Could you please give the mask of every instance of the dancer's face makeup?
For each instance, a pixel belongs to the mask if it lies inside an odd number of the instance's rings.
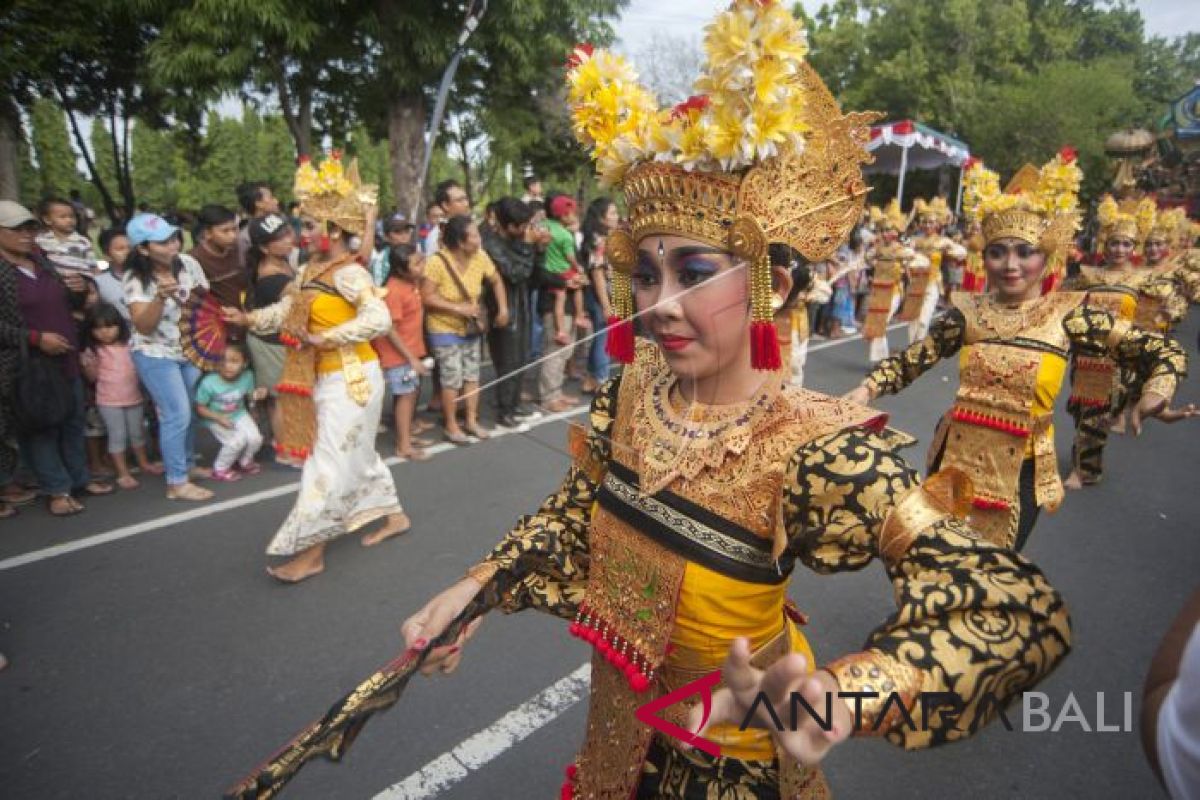
[[[1041,281],[1045,267],[1046,257],[1036,246],[1015,237],[1003,237],[988,243],[983,252],[985,268],[990,286],[994,288],[997,298],[1003,302],[1020,302],[1038,297],[1041,290]]]
[[[1151,265],[1157,264],[1168,256],[1169,248],[1166,239],[1156,238],[1149,238],[1145,243],[1145,254],[1147,263]]]
[[[1129,262],[1133,253],[1134,247],[1134,243],[1131,239],[1124,237],[1110,237],[1105,244],[1105,259],[1109,266],[1123,266]]]
[[[653,309],[641,318],[647,331],[659,345],[675,374],[682,379],[701,380],[716,375],[734,363],[749,363],[749,301],[747,268],[743,262],[736,262],[728,252],[689,238],[674,236],[648,237],[642,241],[631,277],[636,310]]]

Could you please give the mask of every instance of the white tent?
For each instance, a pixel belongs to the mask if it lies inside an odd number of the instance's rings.
[[[865,174],[895,174],[899,176],[897,198],[902,204],[906,172],[911,169],[935,169],[946,165],[959,167],[959,196],[956,208],[961,200],[962,169],[971,155],[967,144],[913,120],[901,120],[873,126],[867,148],[875,157],[875,162],[863,168]]]

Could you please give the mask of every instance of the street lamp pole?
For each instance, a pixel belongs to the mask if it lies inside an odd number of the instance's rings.
[[[410,219],[415,219],[418,212],[432,157],[433,150],[439,134],[449,93],[458,67],[465,52],[465,44],[478,26],[480,21],[487,9],[488,0],[470,0],[467,10],[467,15],[451,58],[443,74],[426,138],[422,165],[415,194],[414,206],[411,210]]]

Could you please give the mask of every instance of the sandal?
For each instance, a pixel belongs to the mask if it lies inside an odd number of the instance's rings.
[[[418,462],[430,460],[431,456],[427,451],[419,447],[413,447],[407,451],[396,451],[395,455],[403,461],[416,461]]]
[[[113,485],[102,481],[92,480],[87,483],[80,491],[84,494],[90,496],[101,496],[113,493],[115,489]]]
[[[0,519],[10,518],[18,514],[18,510],[6,502],[0,500]]]
[[[471,441],[469,437],[463,433],[451,434],[450,432],[443,430],[443,434],[446,440],[456,445],[463,446],[471,444]]]
[[[204,501],[213,498],[213,492],[188,482],[169,486],[167,490],[167,499],[172,500]]]
[[[34,490],[20,487],[14,484],[9,486],[3,493],[0,493],[0,502],[6,503],[13,506],[17,506],[26,505],[35,501],[38,494]]]
[[[490,433],[482,428],[478,425],[474,425],[476,426],[464,427],[464,430],[470,435],[481,441],[490,439]]]
[[[47,503],[47,510],[52,516],[59,517],[66,517],[76,515],[80,513],[84,510],[82,505],[69,495],[56,495],[48,498]]]

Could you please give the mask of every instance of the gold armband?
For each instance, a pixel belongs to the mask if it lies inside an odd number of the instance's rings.
[[[912,711],[918,700],[924,677],[921,670],[904,664],[893,658],[875,651],[866,651],[841,657],[823,668],[836,678],[843,699],[855,715],[854,736],[882,737],[903,720],[912,721]]]
[[[946,468],[931,476],[922,484],[913,488],[902,497],[887,515],[880,530],[878,545],[879,555],[890,566],[898,562],[905,554],[918,535],[943,519],[965,517],[969,510],[973,491],[970,479],[958,469]]]

